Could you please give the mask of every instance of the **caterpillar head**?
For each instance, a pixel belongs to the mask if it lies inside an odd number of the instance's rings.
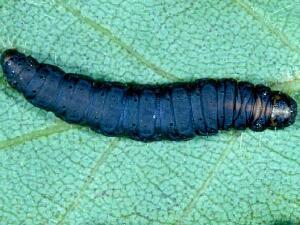
[[[270,127],[273,128],[283,128],[288,126],[294,123],[296,118],[297,112],[297,105],[296,101],[287,95],[283,93],[279,92],[273,92],[272,101],[272,107],[271,120]]]
[[[32,78],[35,73],[38,63],[36,60],[31,57],[27,57],[27,56],[19,52],[15,49],[8,49],[2,53],[0,61],[4,74],[9,84],[19,90],[20,90],[27,86],[28,83]]]

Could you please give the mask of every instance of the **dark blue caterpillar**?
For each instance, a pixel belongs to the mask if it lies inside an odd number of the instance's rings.
[[[49,111],[54,112],[57,116],[70,123],[77,123],[90,126],[94,130],[109,136],[128,136],[134,139],[145,141],[168,139],[174,140],[189,139],[196,135],[210,135],[215,134],[220,130],[227,130],[231,128],[242,130],[248,127],[254,131],[262,131],[266,129],[283,128],[294,123],[297,112],[297,104],[292,98],[280,92],[272,91],[267,87],[260,85],[255,86],[247,82],[238,82],[232,79],[224,79],[220,80],[204,79],[189,83],[180,83],[164,85],[134,85],[95,81],[81,75],[66,73],[56,66],[39,63],[33,58],[25,55],[15,50],[7,50],[2,54],[1,63],[5,75],[10,85],[22,93],[34,105]]]

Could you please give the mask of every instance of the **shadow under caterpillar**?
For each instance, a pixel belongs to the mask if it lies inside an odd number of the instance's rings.
[[[277,91],[272,91],[264,85],[254,85],[248,82],[239,82],[233,79],[222,79],[218,80],[208,79],[201,79],[194,82],[176,83],[161,85],[150,85],[124,84],[113,82],[96,81],[82,75],[66,73],[57,66],[40,63],[30,56],[25,55],[14,49],[9,49],[2,54],[1,63],[4,74],[9,84],[23,94],[27,100],[36,106],[55,113],[55,115],[68,122],[87,125],[95,131],[108,136],[127,136],[133,139],[143,141],[150,141],[166,139],[173,140],[182,140],[189,139],[197,135],[214,135],[220,130],[227,130],[232,128],[242,130],[249,128],[254,131],[262,131],[266,129],[281,129],[294,123],[297,112],[297,104],[292,98],[285,94]]]

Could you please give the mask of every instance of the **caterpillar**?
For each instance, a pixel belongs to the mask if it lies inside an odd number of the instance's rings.
[[[248,128],[254,131],[262,131],[266,129],[281,129],[294,123],[297,112],[297,104],[292,98],[285,94],[277,91],[273,91],[268,87],[230,79],[202,79],[192,82],[155,85],[124,84],[113,82],[96,81],[83,75],[66,73],[61,69],[53,65],[40,63],[32,57],[19,52],[14,49],[8,49],[1,55],[1,63],[4,74],[9,84],[24,95],[27,100],[35,106],[53,112],[64,121],[88,126],[93,130],[108,136],[126,136],[136,140],[145,141],[150,141],[166,139],[173,140],[186,140],[198,135],[214,135],[220,130],[236,129],[241,130]]]

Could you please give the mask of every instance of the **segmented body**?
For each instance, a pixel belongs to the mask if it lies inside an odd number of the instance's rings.
[[[181,83],[161,85],[137,85],[95,81],[85,76],[66,73],[56,66],[39,63],[34,59],[19,53],[19,56],[12,57],[10,62],[3,64],[4,72],[8,74],[12,64],[16,65],[13,72],[18,76],[8,78],[11,85],[21,92],[33,105],[55,113],[59,117],[68,122],[87,125],[96,131],[109,136],[128,136],[134,139],[145,141],[168,139],[174,140],[189,139],[196,135],[210,135],[215,134],[220,130],[227,130],[231,128],[240,129],[250,128],[255,131],[261,131],[269,127],[272,110],[272,91],[267,87],[260,85],[256,86],[247,82],[238,82],[232,79],[213,80],[209,79],[203,79],[188,83]]]

